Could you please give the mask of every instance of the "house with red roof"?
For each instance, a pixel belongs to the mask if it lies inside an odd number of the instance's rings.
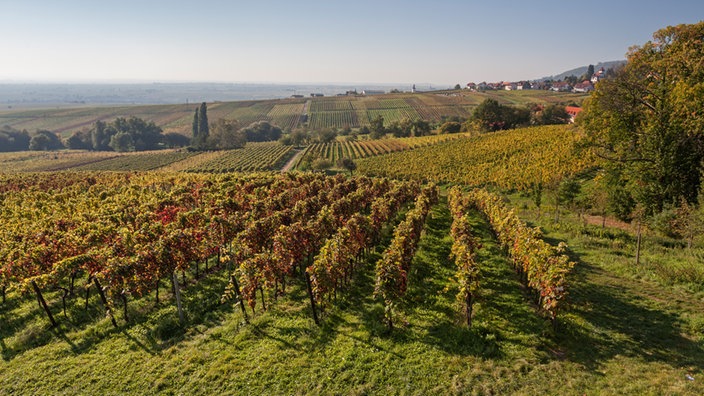
[[[582,112],[583,109],[581,107],[571,106],[566,106],[565,110],[570,116],[570,123],[574,123],[575,120],[577,115]]]

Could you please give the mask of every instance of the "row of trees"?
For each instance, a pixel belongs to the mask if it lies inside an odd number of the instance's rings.
[[[516,107],[508,105],[503,105],[493,99],[485,99],[473,112],[471,117],[463,126],[463,130],[475,130],[483,132],[502,130],[533,125],[544,125],[567,124],[570,120],[570,116],[567,112],[564,105],[556,104],[552,104],[544,106],[540,105],[532,105],[525,107]]]
[[[37,151],[54,150],[64,148],[64,145],[59,137],[55,133],[45,130],[39,130],[31,134],[25,130],[20,131],[10,127],[5,126],[0,129],[0,152],[24,151],[29,150]]]
[[[71,148],[79,148],[103,151],[135,151],[154,150],[163,148],[163,141],[164,137],[161,129],[152,122],[147,122],[139,117],[131,117],[127,119],[123,118],[118,118],[109,123],[101,121],[97,121],[91,130],[89,135],[85,134],[74,134],[68,140],[76,140],[78,144],[83,146]]]
[[[427,121],[418,119],[419,120],[412,120],[405,118],[399,121],[393,121],[387,124],[386,125],[383,116],[379,115],[371,121],[370,128],[362,127],[360,131],[361,134],[369,133],[370,137],[373,139],[379,139],[385,137],[388,133],[396,137],[411,137],[426,136],[431,134],[431,126]]]

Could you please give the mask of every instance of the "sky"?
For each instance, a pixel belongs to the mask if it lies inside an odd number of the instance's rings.
[[[704,18],[704,0],[569,1],[537,0],[405,0],[295,0],[203,1],[191,0],[0,0],[0,82],[262,82],[285,83],[429,83],[451,85],[455,83],[528,80],[557,74],[576,67],[624,58],[629,47],[647,42],[655,31],[670,25],[698,22]]]

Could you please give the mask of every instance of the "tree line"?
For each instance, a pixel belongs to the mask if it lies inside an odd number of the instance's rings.
[[[163,134],[162,130],[152,122],[148,122],[136,117],[124,118],[120,117],[110,122],[98,121],[89,129],[85,129],[75,132],[65,139],[52,131],[41,130],[31,133],[25,130],[19,130],[6,126],[0,128],[0,151],[46,151],[50,150],[71,149],[102,151],[135,151],[152,150],[183,145],[183,140],[179,141],[177,134]]]

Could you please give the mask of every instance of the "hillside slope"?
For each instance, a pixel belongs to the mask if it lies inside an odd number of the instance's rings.
[[[313,129],[337,128],[369,126],[372,119],[381,115],[387,123],[408,118],[438,122],[447,117],[467,118],[475,106],[487,98],[493,98],[502,103],[515,105],[581,102],[586,94],[529,91],[498,91],[476,92],[456,91],[407,94],[392,94],[369,96],[354,96],[280,99],[274,100],[218,102],[208,104],[209,121],[213,122],[221,118],[238,120],[245,125],[258,121],[269,121],[288,131],[303,126]],[[98,120],[110,121],[118,117],[139,117],[153,122],[167,132],[175,132],[190,136],[195,104],[173,104],[166,105],[66,108],[61,109],[5,110],[0,111],[0,125],[33,132],[38,129],[46,129],[67,136],[76,131],[89,128]]]

